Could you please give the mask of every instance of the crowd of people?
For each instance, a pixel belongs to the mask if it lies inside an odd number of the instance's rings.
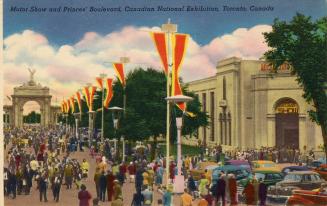
[[[169,184],[164,183],[166,162],[164,157],[159,155],[153,160],[149,160],[148,156],[149,148],[145,147],[141,150],[130,148],[127,152],[129,162],[122,161],[119,157],[117,149],[114,143],[107,140],[102,144],[95,139],[89,146],[75,136],[73,132],[69,132],[64,128],[48,129],[37,127],[26,127],[21,129],[13,128],[5,130],[6,156],[4,172],[5,197],[14,199],[19,195],[30,195],[34,184],[38,190],[40,201],[48,202],[47,190],[52,190],[53,201],[60,202],[60,193],[62,186],[69,190],[78,189],[79,206],[88,206],[92,200],[94,206],[108,201],[113,206],[127,205],[123,198],[123,188],[125,184],[134,184],[135,194],[131,193],[133,206],[143,206],[158,205],[171,206],[173,201],[173,186],[176,175],[180,172],[185,176],[185,191],[180,197],[182,206],[194,205],[193,201],[197,199],[197,206],[211,206],[217,203],[235,205],[241,201],[247,204],[256,204],[265,205],[267,193],[267,188],[260,179],[253,178],[242,191],[238,191],[235,175],[221,173],[218,181],[213,183],[207,172],[196,182],[188,171],[197,166],[199,162],[206,161],[210,158],[223,164],[226,158],[245,160],[269,160],[277,162],[286,162],[297,163],[309,160],[308,156],[314,158],[310,151],[303,155],[298,150],[289,148],[284,149],[268,148],[262,148],[258,150],[247,150],[243,151],[237,150],[223,152],[222,147],[218,145],[207,152],[206,156],[201,155],[183,157],[182,171],[177,171],[176,162],[172,159],[169,163]],[[90,164],[85,158],[81,161],[72,158],[72,154],[78,150],[87,153],[91,160]],[[86,189],[85,179],[92,179],[96,191],[93,195]],[[90,167],[95,167],[95,173],[90,176],[89,171]],[[155,193],[160,195],[156,203],[154,197]],[[244,199],[238,199],[240,194]],[[90,149],[85,150],[87,145]]]

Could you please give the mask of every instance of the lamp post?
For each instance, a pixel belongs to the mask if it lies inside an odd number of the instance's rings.
[[[104,82],[107,75],[103,73],[102,74],[101,72],[100,77],[102,81],[102,95],[101,106],[102,110],[101,123],[101,142],[103,145],[104,141],[104,109],[103,105],[104,95],[104,89],[103,82]]]
[[[172,24],[168,18],[168,22],[166,24],[162,24],[161,30],[166,33],[167,47],[168,48],[167,52],[168,60],[168,66],[169,66],[167,74],[167,83],[166,87],[167,91],[167,98],[170,97],[170,79],[171,73],[170,73],[172,65],[172,59],[170,53],[170,49],[171,51],[170,45],[171,35],[177,32],[177,24]],[[170,137],[170,105],[168,101],[167,100],[166,126],[166,185],[168,189],[169,179],[169,161],[170,147],[169,143]]]
[[[112,116],[115,132],[116,134],[117,132],[117,130],[119,126],[118,121],[119,121],[120,113],[125,110],[124,109],[119,107],[109,107],[111,108],[107,108],[112,111]],[[125,145],[124,138],[122,138],[123,142],[123,162],[125,159]],[[115,146],[116,158],[118,154],[117,153],[117,141],[115,138]]]
[[[181,172],[182,170],[182,158],[181,139],[182,119],[182,117],[176,117],[177,135],[177,163],[178,173],[176,177],[175,176],[175,181],[174,186],[175,184],[174,191],[176,193],[183,193],[184,189],[184,177]],[[177,95],[175,96],[167,97],[166,99],[168,103],[184,103],[192,100],[194,98],[187,96],[181,95]]]
[[[89,115],[89,129],[88,134],[89,142],[89,146],[91,149],[93,135],[94,125],[93,123],[95,114],[97,114],[91,109],[93,108],[90,108],[88,113]],[[91,83],[87,83],[87,86],[88,88],[92,86],[92,84]]]

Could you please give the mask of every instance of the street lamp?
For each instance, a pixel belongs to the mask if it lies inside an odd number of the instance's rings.
[[[102,110],[101,125],[101,142],[103,145],[104,141],[104,109],[103,105],[104,97],[104,87],[102,83],[102,85],[102,95],[101,106]],[[102,82],[103,83],[104,82],[106,77],[107,77],[107,75],[103,73],[101,73],[100,76]]]
[[[96,115],[95,111],[92,110],[92,108],[90,108],[88,114],[89,112],[89,129],[88,133],[89,137],[89,145],[90,149],[92,145],[93,132],[94,128],[94,124],[93,121],[94,123],[95,113]],[[91,83],[87,83],[87,88],[91,87],[92,85]]]
[[[181,139],[182,119],[182,117],[176,117],[177,135],[177,163],[178,173],[176,177],[175,176],[175,181],[174,186],[175,184],[174,191],[176,193],[183,193],[184,189],[184,177],[181,172],[182,170],[182,158]],[[193,98],[188,96],[180,95],[175,95],[177,96],[173,96],[165,98],[166,99],[168,103],[174,103],[172,104],[179,103],[184,103],[193,100]]]
[[[166,33],[167,43],[167,45],[168,66],[169,66],[167,74],[167,82],[166,86],[167,94],[167,98],[170,97],[170,81],[171,75],[170,71],[172,70],[172,58],[170,54],[171,52],[170,42],[171,40],[170,35],[171,35],[177,32],[177,24],[172,24],[168,18],[168,22],[166,24],[162,24],[161,30]],[[169,146],[170,132],[170,105],[168,101],[166,107],[167,107],[166,120],[166,185],[168,189],[169,183],[169,156],[170,150]]]
[[[115,131],[117,131],[114,133],[117,133],[118,127],[119,126],[118,123],[120,115],[121,112],[125,110],[124,109],[119,107],[115,107],[117,106],[113,107],[107,108],[112,111],[112,117]],[[124,138],[122,138],[123,144],[123,161],[125,161],[125,143]],[[115,146],[116,158],[118,154],[117,151],[117,141],[115,138]]]

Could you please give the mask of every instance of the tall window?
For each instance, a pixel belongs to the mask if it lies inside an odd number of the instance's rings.
[[[202,96],[202,106],[203,112],[206,112],[206,93],[203,93]],[[206,132],[206,128],[204,125],[203,130],[203,144],[206,145],[206,134],[207,136]]]
[[[211,141],[214,141],[215,137],[215,120],[214,122],[215,118],[214,113],[215,105],[214,92],[210,92],[210,113],[211,125],[210,130],[211,128]]]

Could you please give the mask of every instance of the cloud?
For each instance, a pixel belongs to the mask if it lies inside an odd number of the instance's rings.
[[[13,91],[13,87],[28,81],[29,75],[27,68],[30,67],[37,70],[35,79],[43,85],[49,87],[53,96],[53,100],[61,101],[63,97],[67,97],[74,93],[88,82],[95,83],[95,77],[99,74],[104,72],[112,77],[115,75],[111,65],[111,61],[118,61],[120,56],[126,56],[130,57],[131,63],[127,65],[126,73],[136,67],[152,67],[161,71],[161,63],[148,31],[153,30],[159,30],[158,26],[152,28],[127,26],[118,31],[115,31],[106,35],[101,35],[94,32],[88,32],[84,34],[83,38],[74,44],[70,45],[61,45],[58,47],[51,45],[46,36],[31,30],[26,30],[20,33],[14,34],[4,39],[4,63],[5,95],[11,95]],[[191,38],[188,47],[181,74],[185,82],[210,76],[215,74],[217,61],[228,57],[235,56],[247,59],[258,59],[268,48],[264,41],[262,32],[266,32],[271,30],[271,26],[265,25],[258,25],[251,28],[241,28],[237,29],[231,33],[216,37],[211,42],[206,45],[201,46]]]

